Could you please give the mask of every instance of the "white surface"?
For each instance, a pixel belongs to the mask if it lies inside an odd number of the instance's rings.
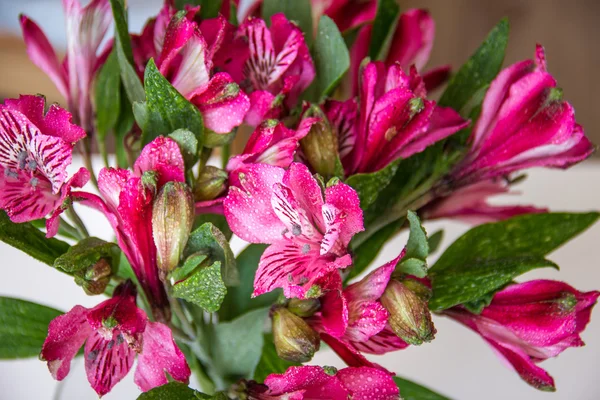
[[[595,400],[600,398],[600,384],[597,377],[600,364],[600,318],[596,311],[583,337],[587,344],[586,348],[570,349],[558,357],[542,364],[555,379],[558,389],[557,393],[543,393],[529,387],[512,371],[505,367],[492,351],[477,335],[447,319],[436,318],[437,338],[430,344],[372,358],[376,362],[403,376],[425,384],[457,400],[544,399]],[[68,277],[0,242],[0,252],[3,262],[0,295],[19,297],[51,306],[63,310],[68,310],[77,303],[89,307],[102,300],[98,297],[89,297]],[[528,180],[519,186],[523,196],[513,196],[503,201],[549,206],[554,211],[585,211],[600,209],[600,163],[591,161],[567,171],[532,170]],[[536,271],[523,276],[521,280],[543,277],[567,281],[580,290],[600,289],[598,257],[600,228],[598,224],[550,256],[563,270],[559,272],[549,269]],[[57,386],[46,369],[46,365],[36,359],[0,362],[0,399],[52,399]],[[96,398],[87,383],[81,363],[75,365],[65,383],[63,398],[83,400]],[[465,225],[443,221],[427,224],[428,231],[433,232],[442,227],[446,229],[445,247],[469,228]],[[125,379],[105,399],[133,399],[138,392],[132,381],[133,372]],[[98,213],[85,211],[90,233],[110,239],[108,225]],[[378,265],[395,257],[405,243],[406,236],[402,235],[388,243],[374,265]],[[314,363],[344,367],[331,351],[322,351],[315,357]]]

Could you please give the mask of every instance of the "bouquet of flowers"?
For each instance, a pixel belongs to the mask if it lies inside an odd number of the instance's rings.
[[[98,296],[98,305],[89,309],[77,304],[67,313],[15,298],[0,298],[1,333],[12,345],[0,347],[1,359],[40,355],[55,380],[66,378],[73,358],[83,356],[89,384],[101,396],[107,394],[135,365],[134,381],[144,393],[139,399],[183,398],[238,399],[441,399],[445,398],[370,361],[369,357],[425,344],[435,339],[434,316],[447,317],[478,333],[527,383],[540,390],[555,390],[553,378],[538,364],[584,342],[581,337],[600,292],[581,292],[565,283],[551,280],[515,281],[522,273],[542,267],[558,267],[545,256],[596,222],[599,213],[553,213],[535,206],[497,205],[487,202],[491,196],[508,193],[527,167],[566,168],[589,157],[594,149],[548,69],[543,47],[536,46],[533,58],[502,68],[510,26],[502,20],[461,68],[426,68],[436,26],[426,10],[401,10],[397,1],[307,0],[168,0],[138,35],[129,32],[124,0],[93,0],[84,7],[76,0],[65,0],[67,55],[61,62],[39,26],[23,14],[20,19],[29,57],[51,78],[67,102],[48,106],[41,95],[23,95],[0,106],[0,239],[69,276],[89,295]],[[428,236],[421,222],[443,218],[464,219],[475,226],[448,247],[432,266],[427,260],[443,240],[441,230]],[[404,229],[410,233],[405,246],[384,265],[370,265],[385,243]],[[102,212],[115,232],[103,239],[88,235],[85,212],[90,209]],[[348,365],[344,369],[306,364],[325,344]],[[97,172],[92,167],[92,149],[97,147],[106,166]],[[229,245],[233,235],[249,244],[236,256]],[[69,169],[76,148],[85,166],[72,173]],[[235,137],[246,142],[240,153],[231,149]],[[114,143],[116,158],[106,154],[108,142]],[[200,392],[188,387],[192,375]]]

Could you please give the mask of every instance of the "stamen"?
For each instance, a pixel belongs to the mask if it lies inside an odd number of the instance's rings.
[[[28,156],[27,152],[23,151],[22,151],[18,154],[17,158],[18,162],[18,168],[20,169],[24,169],[26,164],[26,161]]]
[[[302,248],[302,252],[303,254],[307,254],[310,250],[310,245],[308,244],[304,244]]]
[[[11,169],[6,168],[4,171],[5,178],[6,177],[12,178],[14,179],[18,178],[18,173],[15,171]]]
[[[29,160],[27,164],[28,170],[29,168],[32,172],[33,171],[37,169],[37,164],[35,160]]]
[[[294,224],[292,228],[292,232],[294,236],[298,236],[302,233],[302,229],[301,229],[300,225]]]
[[[35,188],[38,184],[39,183],[39,179],[35,177],[31,178],[29,182],[30,182],[31,186]]]
[[[96,360],[97,357],[99,352],[98,350],[93,350],[88,353],[87,358],[88,360],[92,361]]]

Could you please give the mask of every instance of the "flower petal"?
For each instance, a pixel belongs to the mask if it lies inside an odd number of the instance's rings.
[[[187,383],[191,372],[186,362],[185,357],[175,343],[170,329],[166,325],[156,322],[149,322],[146,327],[143,337],[143,346],[141,354],[138,357],[138,364],[135,374],[135,382],[142,391],[147,391],[155,387],[169,383],[165,373],[168,373],[174,380]]]
[[[348,305],[346,300],[341,291],[329,291],[320,299],[321,303],[321,323],[326,333],[332,336],[339,338],[343,337],[348,325]]]
[[[162,187],[167,182],[172,181],[185,182],[184,172],[185,170],[184,161],[180,149],[177,143],[171,139],[160,136],[155,139],[143,148],[141,153],[134,165],[134,172],[139,176],[148,171],[153,171],[158,173],[158,187]]]
[[[348,246],[351,239],[355,234],[364,230],[362,209],[360,207],[360,202],[356,191],[348,185],[343,183],[339,183],[329,187],[325,191],[325,202],[335,207],[340,213],[338,217],[340,221],[339,234],[339,238],[344,247]]]
[[[435,34],[435,23],[427,10],[421,9],[412,9],[405,12],[400,16],[391,44],[386,61],[387,63],[398,62],[402,68],[407,69],[414,64],[419,71],[427,64],[432,47]]]
[[[264,384],[269,388],[268,393],[271,396],[279,396],[302,391],[303,396],[298,399],[324,398],[336,400],[348,399],[348,392],[335,377],[328,374],[320,366],[294,366],[288,368],[284,374],[271,374],[265,379]]]
[[[48,335],[43,345],[40,357],[48,363],[48,367],[54,379],[59,380],[63,380],[69,372],[71,360],[73,359],[88,337],[92,333],[92,329],[87,321],[87,317],[88,309],[78,305],[68,312],[56,318],[50,322],[48,329]]]
[[[361,367],[359,368],[345,368],[339,371],[336,376],[351,393],[351,398],[358,399],[381,400],[400,400],[398,387],[388,373],[376,368]]]
[[[396,335],[388,324],[385,328],[378,333],[372,336],[366,341],[352,341],[350,344],[356,351],[371,354],[387,354],[385,353],[401,350],[410,346]]]

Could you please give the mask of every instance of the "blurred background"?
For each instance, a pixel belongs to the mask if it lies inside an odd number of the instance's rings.
[[[429,66],[436,66],[449,63],[458,68],[479,45],[489,30],[505,15],[511,21],[511,34],[506,63],[532,57],[537,41],[545,46],[550,70],[564,89],[566,99],[574,105],[578,120],[595,143],[600,143],[600,120],[593,97],[600,93],[600,80],[596,78],[600,67],[600,54],[597,41],[600,37],[600,0],[400,0],[403,8],[423,7],[429,9],[437,23],[437,34]],[[600,316],[597,311],[582,339],[588,343],[586,349],[570,349],[559,357],[541,364],[556,378],[558,393],[541,393],[523,383],[514,372],[505,367],[488,346],[476,335],[446,319],[436,318],[437,338],[432,344],[373,358],[376,362],[396,371],[401,375],[427,385],[456,400],[546,399],[600,400]],[[39,23],[53,44],[65,48],[64,19],[60,0],[0,0],[0,98],[17,96],[21,93],[43,93],[51,101],[63,102],[50,80],[28,60],[20,34],[18,15],[23,12]],[[0,281],[0,295],[24,298],[64,310],[78,303],[91,308],[99,299],[88,297],[68,278],[0,242],[2,277]],[[525,194],[507,201],[550,207],[553,211],[585,211],[600,208],[600,162],[592,160],[574,168],[567,173],[556,171],[533,171],[527,181],[518,188]],[[81,362],[74,364],[72,373],[63,385],[56,385],[42,362],[32,359],[0,362],[0,399],[97,399],[87,384]],[[560,273],[550,269],[527,274],[522,280],[542,277],[564,280],[581,290],[597,289],[600,285],[600,271],[596,249],[600,238],[600,223],[549,257],[564,268]],[[138,32],[148,17],[156,14],[163,0],[129,0],[131,30]],[[445,247],[470,227],[458,223],[437,222],[426,226],[431,233],[442,226],[446,229]],[[131,372],[124,383],[118,385],[105,399],[133,399],[137,393]],[[402,235],[389,243],[373,265],[378,265],[395,257],[407,238]],[[92,234],[107,238],[108,226],[101,216],[86,211]],[[320,353],[314,362],[338,366],[343,366],[329,350]]]

